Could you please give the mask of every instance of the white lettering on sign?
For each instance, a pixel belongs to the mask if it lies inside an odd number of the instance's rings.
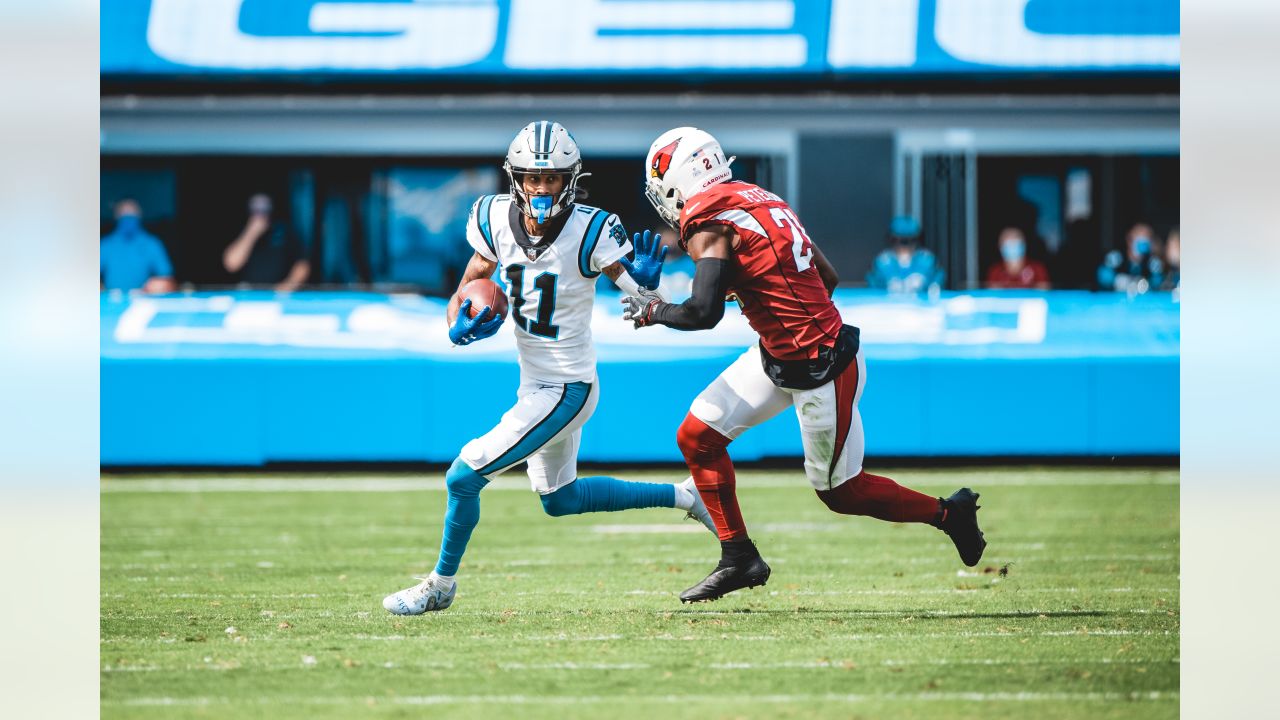
[[[834,68],[855,67],[909,67],[915,64],[919,11],[919,0],[834,0],[829,35],[828,61]]]
[[[508,0],[443,0],[355,2],[323,1],[312,4],[303,35],[259,36],[239,29],[243,0],[151,0],[147,32],[150,49],[164,61],[198,68],[273,71],[337,70],[400,71],[461,68],[491,61],[494,67],[533,71],[552,70],[810,69],[808,33],[824,33],[829,43],[824,64],[832,69],[918,68],[917,44],[927,32],[948,55],[924,69],[962,69],[961,62],[1008,68],[1098,68],[1142,66],[1177,68],[1180,60],[1179,35],[1058,34],[1032,31],[1026,24],[1027,0],[937,0],[934,12],[922,11],[920,0],[832,0],[830,17],[798,26],[795,0]],[[505,38],[497,37],[502,7],[509,9]],[[376,33],[382,36],[350,37],[324,33]]]
[[[1032,66],[1075,67],[1103,67],[1144,65],[1176,67],[1180,61],[1180,38],[1176,35],[1053,35],[1035,32],[1027,28],[1025,21],[1026,0],[937,0],[935,31],[937,43],[956,59],[967,62],[1009,67]]]
[[[289,347],[341,350],[393,350],[456,357],[446,334],[444,304],[415,297],[373,303],[344,298],[333,312],[299,311],[308,307],[307,301],[244,300],[226,294],[207,297],[134,297],[115,323],[112,341],[121,345],[164,345]],[[837,303],[844,318],[856,318],[865,344],[913,343],[953,345],[1004,344],[1039,344],[1045,342],[1048,308],[1044,298],[975,297],[962,295],[932,303],[892,300]],[[657,326],[645,341],[646,348],[738,347],[753,343],[757,336],[742,315],[730,312],[714,330],[695,334]],[[598,345],[632,346],[636,343],[634,329],[619,320],[621,310],[595,306],[591,332]],[[512,356],[516,353],[514,334],[505,332],[468,348],[467,355]],[[211,313],[223,315],[220,323],[190,324],[191,316]],[[1001,315],[1006,321],[997,324],[982,315]],[[104,338],[103,355],[114,352]],[[1010,315],[1017,318],[1012,327],[1006,322]]]
[[[740,2],[667,2],[660,0],[561,0],[553,4],[540,0],[512,0],[505,59],[507,67],[528,70],[566,69],[711,68],[772,68],[803,67],[809,45],[804,35],[793,31],[795,7],[791,0],[744,0]],[[669,31],[770,30],[778,32],[747,35],[718,35],[713,32],[684,34]],[[623,31],[615,36],[601,31]]]
[[[252,70],[293,70],[310,69],[383,70],[454,67],[479,62],[492,51],[497,40],[498,8],[496,2],[422,3],[385,2],[381,3],[321,2],[312,6],[308,27],[314,33],[397,33],[381,37],[330,37],[318,36],[260,37],[240,31],[239,18],[243,0],[152,0],[147,39],[152,51],[167,61],[190,66]]]

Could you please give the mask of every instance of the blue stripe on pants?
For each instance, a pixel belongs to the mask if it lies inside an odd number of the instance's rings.
[[[590,396],[592,384],[583,382],[574,382],[565,385],[560,399],[549,414],[536,424],[509,450],[492,462],[477,470],[480,475],[487,475],[520,462],[548,443],[577,417],[585,407]]]

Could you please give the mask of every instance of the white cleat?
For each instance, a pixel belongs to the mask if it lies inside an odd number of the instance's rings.
[[[457,588],[456,580],[446,589],[438,588],[431,577],[426,577],[419,584],[385,597],[383,603],[385,610],[397,615],[419,615],[427,612],[445,610],[452,604]]]
[[[683,482],[679,484],[679,487],[692,494],[693,500],[693,505],[687,512],[686,518],[691,518],[700,522],[710,530],[713,534],[719,534],[710,515],[691,476]]]

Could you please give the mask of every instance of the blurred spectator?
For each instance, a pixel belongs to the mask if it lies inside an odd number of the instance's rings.
[[[1166,270],[1162,290],[1180,290],[1180,236],[1179,231],[1176,227],[1171,229],[1165,242],[1164,255]]]
[[[1051,285],[1048,271],[1041,262],[1027,259],[1027,243],[1023,232],[1016,227],[1006,227],[1000,234],[998,242],[1002,261],[992,265],[987,274],[987,287],[995,289],[1050,289]]]
[[[124,199],[117,203],[114,210],[116,225],[112,232],[100,240],[100,282],[103,289],[128,291],[140,289],[152,293],[172,292],[175,287],[172,265],[162,242],[143,228],[141,221],[141,207],[134,199]]]
[[[891,223],[888,239],[891,247],[883,251],[875,258],[872,270],[866,275],[869,287],[886,289],[891,292],[915,293],[943,284],[944,273],[937,265],[933,253],[920,246],[921,229],[918,220],[908,216],[897,216]]]
[[[1123,254],[1117,250],[1110,251],[1097,271],[1097,279],[1100,289],[1140,294],[1160,288],[1164,281],[1164,264],[1157,251],[1154,233],[1150,225],[1141,222],[1132,226],[1126,236],[1126,250]]]
[[[249,218],[243,231],[223,252],[224,269],[236,276],[239,282],[251,285],[273,285],[277,291],[292,291],[306,282],[310,273],[310,265],[304,254],[301,242],[285,223],[272,220],[272,201],[266,194],[254,194],[249,201]]]

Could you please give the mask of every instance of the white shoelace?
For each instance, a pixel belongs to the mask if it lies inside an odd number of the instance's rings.
[[[409,591],[414,597],[415,601],[429,595],[433,589],[430,576],[425,577],[417,576],[414,579],[421,580],[419,584],[409,589]]]

